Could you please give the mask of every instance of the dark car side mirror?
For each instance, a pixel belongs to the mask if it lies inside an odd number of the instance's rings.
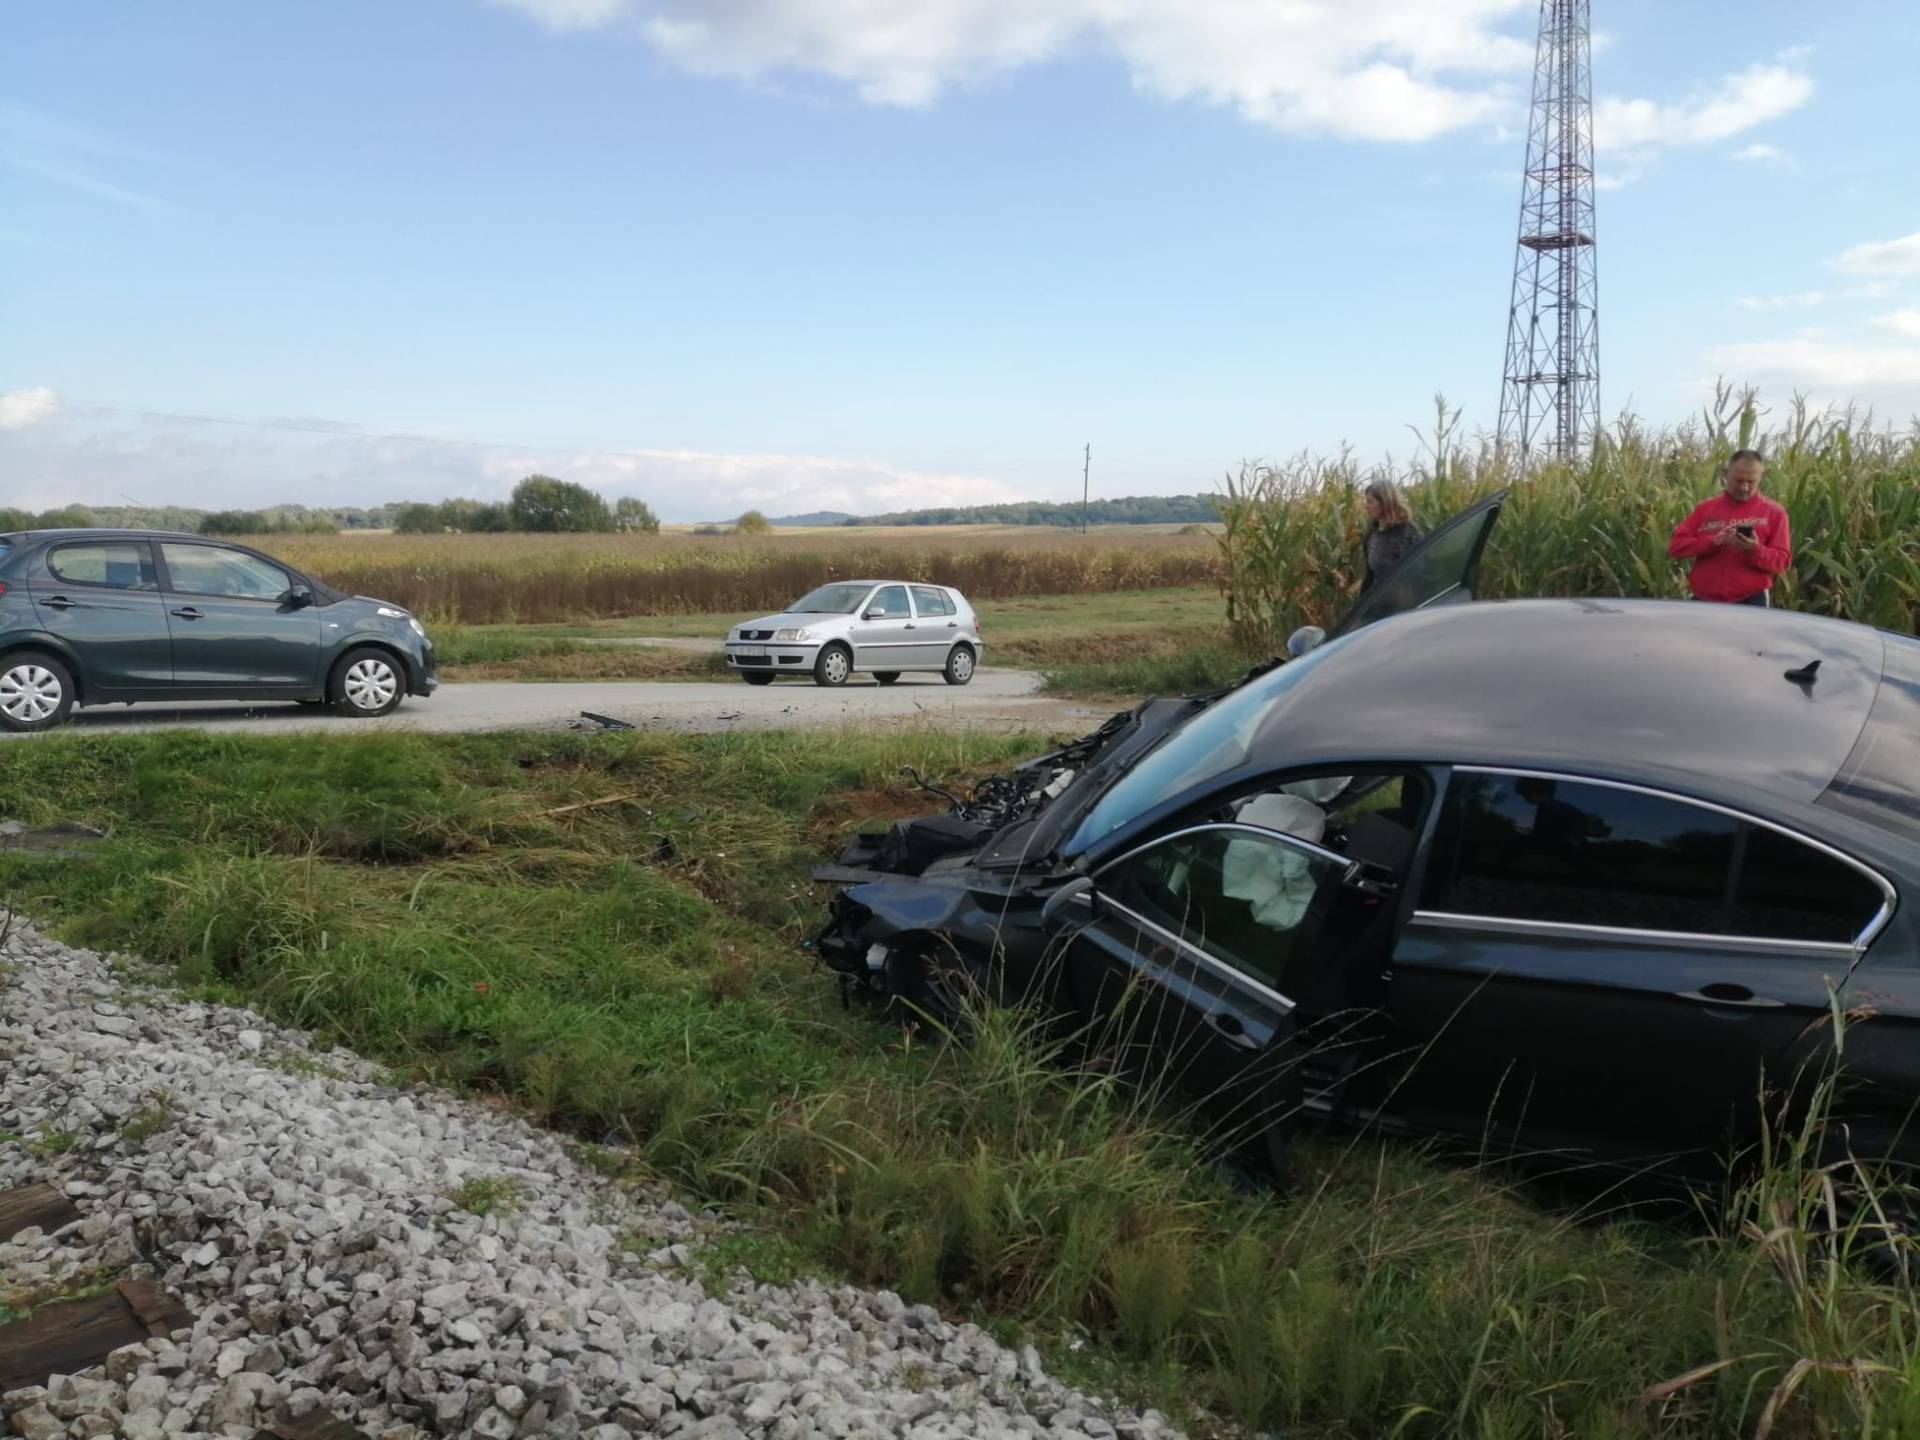
[[[313,605],[315,601],[314,592],[308,587],[301,585],[297,585],[290,588],[283,598],[284,603],[292,608],[302,608]]]
[[[1097,895],[1093,882],[1089,877],[1081,876],[1066,882],[1043,903],[1040,916],[1042,927],[1048,930],[1057,930],[1072,924],[1084,924],[1095,918]]]

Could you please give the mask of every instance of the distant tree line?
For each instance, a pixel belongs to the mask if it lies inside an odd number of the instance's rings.
[[[1093,501],[1085,506],[1072,502],[1039,501],[964,507],[943,507],[855,518],[841,522],[846,526],[926,526],[968,524],[990,524],[1075,527],[1083,522],[1091,524],[1172,524],[1211,523],[1219,521],[1218,496],[1194,495],[1131,497]]]
[[[627,495],[611,504],[591,488],[543,475],[532,475],[520,482],[506,502],[487,502],[455,498],[436,504],[404,503],[392,506],[392,528],[401,533],[588,533],[622,531],[659,532],[660,520],[645,501]]]
[[[661,523],[646,501],[623,496],[611,505],[588,487],[536,474],[523,480],[505,503],[456,498],[437,503],[401,502],[375,507],[315,507],[284,505],[255,510],[208,511],[180,506],[67,506],[42,512],[0,507],[0,533],[29,529],[114,528],[165,530],[213,535],[315,534],[357,530],[394,530],[406,533],[583,532],[637,531],[656,534]]]

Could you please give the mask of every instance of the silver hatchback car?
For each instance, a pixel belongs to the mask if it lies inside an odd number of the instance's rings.
[[[766,685],[782,674],[809,675],[820,686],[838,687],[856,673],[870,673],[880,684],[892,684],[907,672],[941,673],[950,685],[965,685],[972,679],[983,648],[979,622],[961,593],[948,587],[889,580],[832,582],[810,592],[781,613],[742,623],[730,631],[725,644],[728,664],[750,684]]]

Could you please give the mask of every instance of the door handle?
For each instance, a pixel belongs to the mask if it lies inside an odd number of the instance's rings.
[[[1258,1048],[1258,1042],[1247,1032],[1239,1019],[1229,1012],[1214,1011],[1207,1014],[1207,1023],[1229,1043],[1240,1049],[1253,1050]]]
[[[957,620],[949,620],[947,623],[947,628],[957,628]]]
[[[1694,990],[1675,992],[1677,998],[1713,1006],[1729,1006],[1760,1009],[1784,1008],[1786,1002],[1756,994],[1745,986],[1731,983],[1718,982]]]
[[[194,620],[204,617],[204,613],[192,606],[187,606],[170,610],[169,614],[183,619]]]
[[[903,628],[907,630],[911,630],[917,628],[913,622],[907,622]]]
[[[63,595],[55,595],[43,602],[47,607],[59,610],[65,610],[73,607],[78,603]]]

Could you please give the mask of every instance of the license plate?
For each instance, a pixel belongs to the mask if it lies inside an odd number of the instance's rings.
[[[736,648],[736,653],[741,656],[748,657],[765,657],[768,653],[767,647],[763,645],[741,645]]]

